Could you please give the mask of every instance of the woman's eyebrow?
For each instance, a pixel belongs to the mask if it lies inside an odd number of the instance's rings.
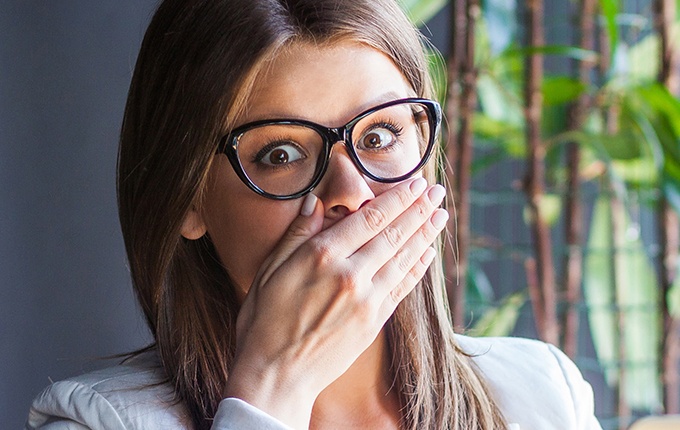
[[[352,118],[361,113],[381,104],[395,100],[410,97],[415,97],[415,93],[411,92],[405,95],[394,90],[390,90],[354,107],[351,112],[348,113],[348,118]],[[297,115],[289,112],[273,111],[265,114],[252,117],[246,115],[247,120],[239,122],[239,125],[241,125],[255,121],[266,120],[289,119],[302,120],[317,122],[314,118],[309,118],[305,115]]]
[[[362,104],[359,108],[356,114],[358,114],[381,104],[395,100],[410,97],[415,97],[415,94],[408,94],[404,95],[399,93],[395,91],[388,91],[374,98],[369,102]]]

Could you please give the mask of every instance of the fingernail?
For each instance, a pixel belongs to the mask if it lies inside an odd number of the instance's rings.
[[[446,193],[444,187],[438,184],[436,184],[430,189],[428,193],[428,197],[433,205],[438,205],[442,202],[444,198]]]
[[[424,191],[427,186],[427,182],[424,178],[420,177],[422,178],[418,178],[411,182],[410,187],[410,189],[414,195],[419,195]]]
[[[431,247],[430,247],[426,249],[421,258],[421,262],[426,266],[430,265],[434,259],[436,255],[436,251]]]
[[[445,226],[449,216],[448,212],[445,209],[439,208],[434,213],[431,218],[431,221],[434,227],[438,229],[442,229]]]
[[[313,213],[318,199],[313,193],[309,193],[305,198],[302,205],[300,213],[304,216],[309,216]]]

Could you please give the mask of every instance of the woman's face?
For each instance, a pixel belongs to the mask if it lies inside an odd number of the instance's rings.
[[[343,42],[328,46],[320,47],[309,44],[293,44],[264,67],[265,73],[257,79],[241,123],[276,118],[304,119],[330,127],[342,126],[362,111],[387,101],[414,96],[414,92],[399,70],[386,55],[365,45],[348,42]],[[225,155],[217,155],[209,173],[208,185],[201,208],[197,214],[198,223],[210,236],[224,266],[237,287],[239,296],[243,299],[261,265],[299,213],[303,199],[280,201],[265,198],[252,191],[239,179]],[[373,182],[362,175],[351,161],[343,145],[334,145],[327,172],[313,192],[323,203],[325,212],[324,228],[328,228],[342,218],[355,211],[364,203],[387,189],[390,185]]]

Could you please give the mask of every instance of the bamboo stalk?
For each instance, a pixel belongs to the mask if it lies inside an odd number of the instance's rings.
[[[467,277],[470,236],[470,210],[471,168],[473,156],[473,117],[477,103],[476,90],[477,73],[474,62],[475,50],[475,35],[476,23],[479,13],[479,0],[468,0],[467,5],[466,55],[463,63],[462,74],[461,120],[458,138],[459,146],[459,159],[457,180],[459,198],[458,203],[459,274],[461,280],[456,297],[456,307],[459,317],[454,319],[460,328],[465,324],[464,318],[466,281]]]
[[[678,365],[680,357],[680,346],[678,336],[680,336],[680,322],[671,315],[669,307],[668,294],[677,274],[677,268],[679,241],[678,237],[680,228],[677,214],[673,210],[663,194],[660,198],[657,212],[658,220],[661,258],[660,263],[661,309],[663,326],[662,339],[660,350],[660,366],[664,388],[663,393],[663,400],[665,412],[675,414],[680,413],[680,378],[678,374]],[[680,67],[678,63],[677,47],[672,46],[671,31],[671,25],[675,18],[675,0],[654,0],[654,21],[661,43],[659,74],[657,78],[658,82],[666,87],[672,94],[680,95]]]
[[[545,320],[541,323],[537,322],[537,327],[544,327],[539,334],[544,341],[555,344],[559,343],[559,332],[556,311],[555,275],[552,254],[550,231],[541,213],[541,204],[544,194],[545,173],[544,168],[545,149],[542,143],[540,130],[542,102],[541,85],[543,74],[543,58],[541,54],[533,53],[527,56],[525,68],[525,108],[524,108],[526,136],[528,147],[528,169],[525,187],[527,193],[533,244],[536,256],[536,270],[544,309],[542,313]],[[526,4],[528,25],[527,40],[529,47],[544,46],[543,11],[543,0],[528,0]]]
[[[470,238],[470,201],[471,169],[473,150],[473,136],[472,121],[477,102],[476,95],[476,78],[477,74],[474,62],[475,46],[475,28],[480,9],[479,0],[453,0],[452,5],[452,14],[451,18],[453,26],[450,43],[451,54],[448,62],[449,68],[449,83],[447,103],[447,115],[449,119],[447,158],[449,165],[453,170],[450,175],[450,183],[454,192],[457,210],[455,216],[450,216],[451,227],[455,229],[458,248],[457,278],[451,276],[456,262],[452,253],[447,261],[449,277],[448,291],[454,327],[461,328],[465,326],[465,295],[468,264],[468,253]]]
[[[537,332],[542,334],[545,330],[544,324],[545,322],[544,312],[545,308],[543,301],[543,296],[541,293],[536,267],[536,260],[532,257],[525,258],[525,264],[524,264],[530,301],[531,301],[532,309],[536,323]]]
[[[566,354],[575,359],[578,349],[579,314],[578,307],[581,297],[581,286],[583,274],[583,225],[582,204],[580,192],[581,185],[579,171],[581,156],[581,150],[577,142],[568,142],[567,147],[567,160],[568,178],[567,182],[565,234],[568,252],[566,256],[564,277],[565,299],[567,306],[563,321],[563,347]],[[580,12],[579,45],[583,50],[594,50],[595,26],[595,0],[580,0],[579,5]],[[588,109],[590,105],[590,96],[584,92],[570,108],[568,119],[568,130],[579,130],[582,126]],[[581,83],[588,87],[591,82],[590,76],[593,68],[592,62],[581,60],[576,67],[576,74]]]
[[[680,356],[680,345],[678,339],[680,332],[680,322],[671,315],[668,297],[670,289],[677,273],[678,235],[678,217],[665,198],[661,198],[658,211],[660,245],[662,257],[661,261],[660,280],[661,287],[662,339],[660,350],[660,367],[662,374],[663,388],[663,401],[665,413],[676,414],[680,413],[680,379],[678,373],[678,364]]]
[[[445,180],[449,190],[449,198],[447,202],[447,209],[450,215],[447,226],[448,239],[454,242],[445,248],[444,259],[446,278],[446,287],[452,321],[455,327],[463,326],[460,322],[464,315],[460,308],[459,291],[465,288],[465,279],[461,287],[460,275],[456,252],[460,255],[460,238],[459,227],[457,223],[456,203],[460,197],[457,190],[458,148],[457,136],[459,131],[460,97],[461,92],[460,79],[462,59],[465,53],[464,37],[467,26],[465,11],[465,0],[451,0],[450,9],[449,52],[447,58],[447,92],[445,104],[446,132],[446,141],[445,154],[447,167]]]

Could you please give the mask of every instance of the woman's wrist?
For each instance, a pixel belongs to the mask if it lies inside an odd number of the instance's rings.
[[[318,394],[306,386],[303,381],[298,378],[287,376],[294,372],[274,366],[259,369],[251,365],[240,365],[236,364],[231,372],[223,393],[223,398],[238,398],[257,408],[287,425],[295,429],[308,429],[310,423],[312,408]]]

